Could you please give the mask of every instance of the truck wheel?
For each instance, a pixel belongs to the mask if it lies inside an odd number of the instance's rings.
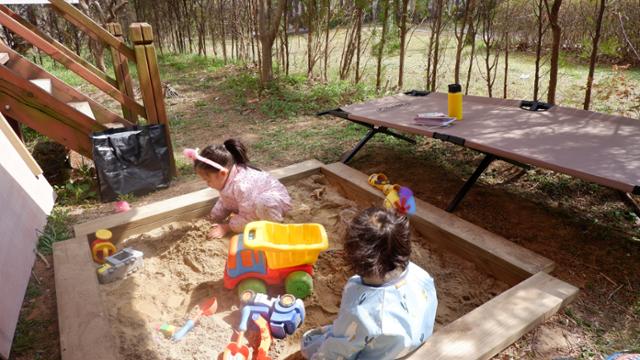
[[[241,281],[237,287],[237,293],[240,299],[242,299],[242,295],[246,290],[250,290],[256,293],[260,293],[267,294],[267,288],[265,282],[259,279],[250,278]]]
[[[295,271],[288,275],[285,281],[285,288],[287,293],[295,296],[296,298],[303,299],[310,295],[313,290],[313,280],[310,274],[304,271]]]

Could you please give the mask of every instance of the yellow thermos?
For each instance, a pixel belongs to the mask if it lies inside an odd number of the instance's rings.
[[[454,117],[458,120],[463,120],[463,115],[462,101],[461,84],[449,84],[448,87],[448,116]]]

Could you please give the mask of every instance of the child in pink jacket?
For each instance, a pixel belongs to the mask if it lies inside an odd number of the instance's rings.
[[[238,233],[243,231],[245,225],[250,222],[260,220],[265,220],[281,222],[284,216],[291,208],[291,199],[285,186],[268,173],[249,166],[245,146],[236,139],[228,139],[221,145],[209,145],[198,154],[197,150],[185,149],[184,155],[194,160],[195,172],[206,182],[208,186],[219,191],[219,199],[211,211],[211,219],[216,222],[208,235],[212,238],[221,238],[231,231]],[[230,216],[228,223],[222,222]]]

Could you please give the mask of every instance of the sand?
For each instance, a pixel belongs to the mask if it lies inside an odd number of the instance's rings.
[[[143,251],[145,256],[143,269],[123,280],[100,286],[122,359],[216,359],[228,343],[239,320],[239,309],[236,292],[223,288],[222,280],[229,239],[208,240],[206,236],[211,224],[205,219],[195,219],[190,222],[176,222],[150,232],[129,238],[118,246],[128,246]],[[294,201],[294,208],[287,216],[286,223],[318,222],[325,226],[330,240],[329,250],[322,253],[315,267],[314,294],[305,300],[306,318],[300,329],[294,335],[282,340],[275,340],[270,352],[274,359],[297,358],[300,338],[304,331],[332,322],[338,312],[342,287],[351,274],[342,259],[341,241],[348,223],[359,209],[355,203],[343,197],[320,175],[314,175],[287,187]],[[467,313],[508,288],[505,284],[477,270],[473,264],[443,250],[438,249],[414,233],[412,261],[427,270],[435,278],[439,301],[436,329]],[[195,306],[210,295],[217,297],[218,309],[214,315],[202,318],[192,331],[180,342],[173,342],[154,329],[158,324],[167,323],[180,327],[195,311]],[[269,289],[272,296],[281,293],[283,288],[273,287]],[[251,333],[247,335],[254,344],[258,335]]]

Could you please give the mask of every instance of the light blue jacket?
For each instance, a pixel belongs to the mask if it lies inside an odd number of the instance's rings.
[[[372,359],[379,360],[400,358],[412,352],[432,334],[437,306],[436,293],[433,280],[429,274],[417,265],[409,263],[408,267],[400,277],[380,286],[364,285],[360,276],[350,278],[344,288],[339,315],[333,324],[305,333],[302,340],[302,354],[308,359],[318,360],[325,359],[331,360],[336,359]]]

